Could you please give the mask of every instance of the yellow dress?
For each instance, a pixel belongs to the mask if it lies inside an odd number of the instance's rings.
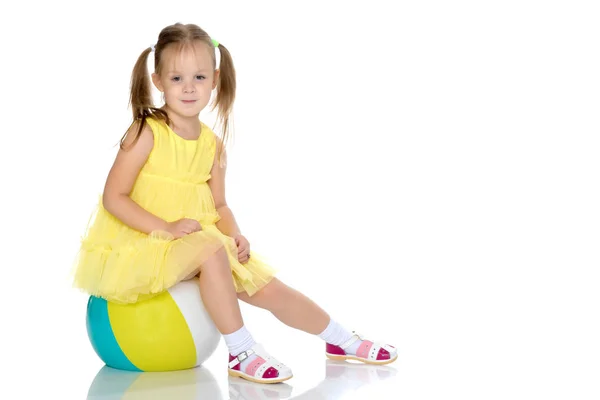
[[[74,286],[92,295],[117,303],[132,303],[153,297],[184,279],[190,278],[200,265],[223,246],[227,252],[236,293],[245,292],[251,296],[268,283],[276,272],[253,251],[248,262],[241,264],[237,258],[237,247],[234,240],[220,232],[215,225],[220,218],[216,210],[212,193],[207,183],[216,153],[217,140],[214,132],[205,124],[201,122],[201,134],[197,140],[188,140],[179,136],[163,122],[148,117],[147,121],[153,133],[154,146],[133,187],[130,197],[145,210],[169,222],[185,218],[198,220],[203,230],[175,239],[168,232],[156,231],[149,235],[131,228],[104,209],[100,200],[84,234],[74,267]]]

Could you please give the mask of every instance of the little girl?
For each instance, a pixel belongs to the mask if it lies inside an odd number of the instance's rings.
[[[130,99],[134,121],[123,137],[118,154],[108,175],[96,217],[83,238],[75,270],[74,286],[111,302],[132,303],[149,299],[183,280],[196,279],[204,305],[224,339],[230,352],[228,370],[230,375],[262,383],[282,382],[293,377],[290,369],[269,355],[244,326],[238,300],[266,309],[287,325],[318,336],[326,342],[326,357],[341,360],[351,359],[373,364],[387,364],[397,359],[397,350],[392,346],[374,343],[346,330],[311,300],[274,277],[274,270],[251,251],[247,238],[242,235],[225,197],[226,152],[224,146],[236,88],[235,70],[229,51],[196,25],[176,24],[162,29],[155,45],[143,51],[133,69]],[[218,116],[224,128],[223,141],[199,118],[199,113],[207,106],[214,88],[217,92],[213,109],[218,108]],[[152,102],[151,83],[163,94],[165,105],[157,109]],[[154,52],[154,71],[150,77],[146,66],[148,55]],[[217,70],[215,48],[219,49],[221,60]]]

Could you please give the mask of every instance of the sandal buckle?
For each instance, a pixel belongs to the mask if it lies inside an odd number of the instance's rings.
[[[246,351],[243,352],[239,354],[238,353],[237,359],[241,362],[248,358],[248,355]]]

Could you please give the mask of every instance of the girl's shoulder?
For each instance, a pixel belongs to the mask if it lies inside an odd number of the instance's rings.
[[[201,135],[205,135],[205,138],[212,140],[219,140],[218,136],[207,124],[202,121],[200,121],[201,127]]]
[[[154,140],[154,136],[151,127],[147,124],[141,125],[141,121],[134,121],[129,127],[122,139],[121,143],[123,148],[129,148],[136,147],[140,142],[142,147],[151,149],[153,145]]]
[[[163,120],[153,116],[148,116],[145,121],[147,126],[155,137],[158,135],[166,133],[168,129],[168,125],[167,125],[166,121]]]

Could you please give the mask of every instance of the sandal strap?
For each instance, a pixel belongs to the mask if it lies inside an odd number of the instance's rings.
[[[360,334],[359,334],[354,331],[352,337],[342,344],[339,347],[344,350],[350,346],[358,340],[363,340],[363,339]]]
[[[396,350],[391,346],[380,341],[374,341],[373,343],[373,347],[379,347],[380,349],[382,348],[389,352],[392,352]]]
[[[274,368],[279,371],[281,369],[286,367],[285,364],[281,363],[280,361],[273,357],[268,353],[267,352],[261,344],[258,343],[253,346],[254,353],[258,356],[265,360],[265,364],[269,364],[269,366]]]
[[[252,375],[255,377],[257,377],[261,378],[268,369],[272,367],[278,371],[281,369],[276,367],[278,366],[273,364],[272,360],[265,360],[265,362],[260,365],[260,367],[254,371]]]
[[[243,352],[242,352],[236,356],[237,357],[230,362],[229,363],[229,368],[233,368],[249,357],[250,355],[255,354],[254,348],[253,350],[252,348],[248,350]]]
[[[381,344],[380,347],[391,353],[395,351],[397,350],[391,346],[387,344]]]
[[[380,349],[383,349],[387,351],[391,354],[393,353],[395,349],[388,345],[381,342],[371,342],[373,343],[371,348],[367,357],[367,359],[373,361],[377,360],[377,359]]]
[[[270,367],[272,367],[279,371],[287,366],[268,354],[261,344],[255,344],[252,348],[246,351],[241,353],[234,359],[228,364],[229,368],[233,368],[239,364],[250,356],[254,354],[261,358],[265,361],[257,371],[255,371],[255,375],[260,372],[259,377]]]

